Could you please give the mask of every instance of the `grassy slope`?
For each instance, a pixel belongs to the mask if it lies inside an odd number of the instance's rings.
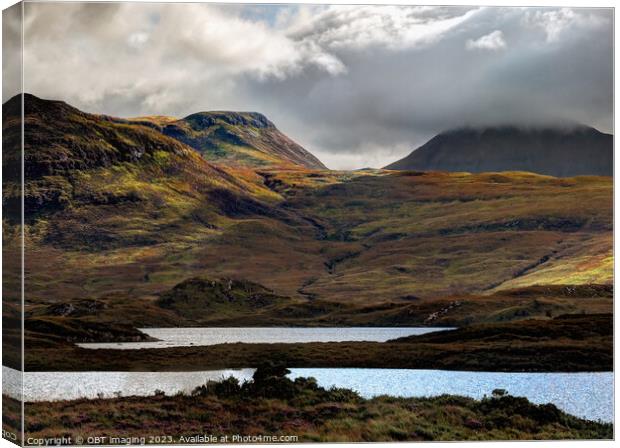
[[[567,180],[534,176],[525,183],[518,179],[497,189],[480,176],[427,174],[423,176],[361,175],[350,180],[328,179],[309,187],[284,184],[280,200],[281,205],[271,216],[249,213],[210,214],[208,203],[192,197],[170,184],[173,198],[155,192],[137,205],[81,205],[38,222],[30,230],[40,238],[32,244],[30,298],[35,304],[39,296],[64,301],[73,297],[95,297],[110,301],[131,299],[150,303],[155,295],[196,274],[213,278],[232,277],[258,282],[280,294],[299,300],[310,297],[339,302],[373,304],[414,296],[424,298],[489,291],[547,283],[611,283],[611,181],[603,178]],[[123,243],[85,249],[79,241],[89,234],[82,222],[90,223],[98,235],[107,234]],[[121,188],[108,171],[100,179],[91,174],[89,188]],[[51,260],[57,268],[52,278],[45,272]],[[143,181],[146,191],[157,189],[156,183]],[[461,198],[470,187],[472,199]],[[308,183],[307,174],[294,173]],[[167,207],[155,207],[159,200]]]
[[[239,222],[289,220],[287,213],[274,208],[279,196],[264,185],[262,177],[250,170],[235,170],[210,164],[191,148],[148,127],[120,123],[108,118],[83,113],[62,102],[52,102],[26,96],[26,107],[26,246],[27,300],[34,314],[43,314],[50,303],[74,305],[80,301],[104,296],[104,307],[79,318],[85,327],[97,322],[134,323],[142,317],[167,324],[176,322],[176,316],[156,306],[143,310],[152,288],[159,292],[164,285],[177,283],[186,271],[185,256],[187,249],[217,238]],[[14,176],[20,159],[9,146],[3,167],[13,176],[5,176],[4,206],[9,209],[20,202],[18,179]],[[3,128],[8,139],[19,134],[21,128],[15,99],[5,105]],[[5,220],[4,256],[9,259],[19,255],[19,240],[9,236],[17,231],[16,223]],[[19,275],[7,276],[7,295],[18,292]],[[142,289],[134,294],[135,285]]]
[[[251,290],[245,291],[234,288],[231,292],[220,296],[218,292],[228,280],[218,281],[198,277],[183,282],[163,294],[158,303],[166,309],[173,310],[185,325],[196,325],[230,327],[243,326],[399,326],[463,326],[475,323],[492,323],[534,318],[545,319],[563,314],[611,313],[613,306],[613,287],[604,285],[571,286],[563,285],[523,288],[496,292],[492,294],[464,294],[428,299],[409,298],[403,301],[389,301],[367,304],[354,302],[348,303],[317,299],[297,303],[288,297],[275,295],[269,290],[257,293]],[[197,284],[214,286],[193,288],[185,285]]]
[[[291,199],[293,204],[325,224],[329,239],[344,240],[346,249],[334,254],[332,275],[323,275],[304,290],[310,293],[345,300],[368,300],[375,297],[395,298],[399,295],[434,296],[445,294],[494,290],[538,284],[575,283],[610,283],[612,274],[611,241],[611,180],[604,178],[559,179],[524,173],[485,174],[480,175],[436,173],[404,173],[379,176],[366,176],[319,190],[309,190]]]

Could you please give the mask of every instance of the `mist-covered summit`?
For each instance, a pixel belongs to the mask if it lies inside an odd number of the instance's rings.
[[[404,158],[385,167],[395,170],[491,172],[496,171],[526,171],[561,177],[567,177],[579,175],[613,175],[613,136],[584,125],[540,127],[497,126],[491,127],[463,127],[442,132]]]

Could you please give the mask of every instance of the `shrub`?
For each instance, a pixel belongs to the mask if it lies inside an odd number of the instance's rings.
[[[192,396],[202,396],[213,395],[219,398],[227,398],[239,396],[241,394],[242,388],[237,378],[231,376],[219,381],[209,380],[205,385],[199,386],[192,391]]]
[[[299,377],[294,380],[295,385],[298,389],[303,390],[316,391],[320,389],[316,379],[312,377]]]
[[[499,398],[508,395],[508,393],[506,389],[494,389],[492,392],[492,397],[495,398]]]
[[[350,389],[333,387],[327,391],[327,400],[336,402],[347,403],[359,403],[362,399],[360,395],[355,391]]]
[[[285,376],[291,372],[287,368],[282,365],[276,364],[269,362],[258,367],[253,376],[253,381],[247,384],[246,391],[253,396],[270,398],[287,399],[293,398],[296,394],[297,390],[293,381]]]

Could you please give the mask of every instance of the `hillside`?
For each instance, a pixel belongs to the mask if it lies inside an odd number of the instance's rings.
[[[323,226],[327,248],[326,273],[313,278],[302,290],[307,294],[343,301],[369,302],[382,298],[433,297],[457,293],[487,292],[539,284],[612,283],[612,179],[602,177],[588,177],[561,179],[526,173],[483,174],[398,172],[387,175],[360,175],[348,181],[313,189],[309,187],[289,198],[290,207],[312,216]]]
[[[184,143],[199,151],[206,159],[213,162],[254,167],[286,167],[297,166],[312,169],[327,169],[317,158],[277,129],[275,125],[262,114],[254,112],[223,112],[199,112],[178,120],[167,117],[144,117],[130,121],[134,123],[147,124],[157,129],[164,134]]]
[[[91,293],[109,295],[121,291],[125,298],[134,285],[161,287],[156,278],[150,283],[150,270],[159,271],[159,263],[173,269],[178,262],[161,259],[168,254],[181,254],[188,247],[198,247],[238,220],[262,217],[268,220],[275,216],[295,222],[286,212],[275,208],[279,196],[266,187],[261,176],[251,171],[239,171],[209,163],[192,148],[149,127],[119,122],[108,117],[84,113],[63,102],[43,100],[31,95],[25,95],[25,172],[26,268],[29,273],[29,302],[42,303],[92,297]],[[19,209],[21,201],[19,148],[21,124],[19,106],[20,98],[16,97],[3,105],[3,129],[5,140],[3,163],[4,177],[3,206],[5,211]],[[8,260],[20,252],[19,239],[10,239],[11,232],[18,231],[19,219],[15,213],[4,213],[4,257]],[[7,293],[18,292],[19,272],[11,278],[11,266],[7,265]]]
[[[31,95],[25,95],[24,171],[27,183],[25,197],[27,215],[48,210],[57,211],[72,205],[71,201],[101,205],[125,202],[141,202],[140,193],[154,192],[160,178],[172,179],[176,182],[191,181],[186,192],[205,193],[209,190],[228,189],[239,194],[256,193],[256,179],[247,179],[239,175],[233,175],[221,168],[207,162],[191,148],[148,127],[128,124],[103,116],[84,113],[60,101],[43,100]],[[3,105],[4,118],[3,127],[5,138],[16,143],[20,131],[19,98],[15,97]],[[9,181],[18,181],[19,163],[18,147],[12,150],[10,145],[2,164],[9,176]],[[98,184],[99,176],[108,177],[104,182],[116,187],[114,191],[97,192],[92,189]],[[145,178],[147,173],[154,182],[150,186]],[[258,185],[268,197],[271,193]],[[195,184],[195,179],[200,179],[200,184]],[[10,202],[11,194],[5,196]]]
[[[559,177],[570,177],[580,175],[594,175],[611,176],[613,172],[613,136],[586,126],[578,126],[570,128],[522,128],[505,126],[482,128],[461,128],[444,132],[436,136],[404,158],[385,167],[386,169],[401,170],[470,172],[527,171]]]
[[[132,325],[137,327],[188,324],[233,325],[276,325],[284,321],[296,325],[426,325],[427,318],[458,301],[466,304],[438,317],[437,324],[514,320],[532,316],[547,318],[569,312],[606,313],[612,301],[609,291],[564,297],[563,293],[527,297],[502,293],[509,290],[527,290],[535,285],[577,286],[598,284],[607,289],[613,282],[612,219],[613,181],[608,177],[556,178],[527,173],[480,174],[371,171],[344,172],[306,169],[296,165],[261,169],[208,162],[190,146],[164,135],[152,126],[82,112],[64,103],[26,96],[26,257],[28,318],[51,321],[60,329],[65,318],[88,329],[101,322]],[[4,136],[19,143],[19,118],[14,101],[4,105]],[[14,175],[5,179],[4,207],[19,205],[19,186]],[[6,172],[18,172],[19,156],[7,146],[3,163]],[[5,259],[20,253],[19,243],[5,238]],[[19,224],[5,219],[5,237]],[[237,290],[228,293],[221,288],[230,280]],[[153,117],[160,125],[169,121],[166,117]]]
[[[46,233],[45,242],[74,248],[83,247],[90,250],[131,245],[153,244],[165,231],[167,240],[184,232],[180,223],[190,220],[205,232],[211,232],[230,215],[275,213],[270,208],[275,196],[263,183],[261,177],[254,173],[229,171],[206,161],[190,147],[147,127],[121,123],[103,116],[84,113],[60,101],[43,100],[31,95],[25,95],[24,169],[26,180],[24,201],[26,220],[40,233]],[[9,147],[3,165],[8,175],[7,190],[4,195],[4,205],[9,207],[20,199],[18,184],[19,160],[18,151]],[[20,131],[18,97],[5,103],[3,129],[10,142]],[[56,218],[50,222],[45,219],[50,216]]]

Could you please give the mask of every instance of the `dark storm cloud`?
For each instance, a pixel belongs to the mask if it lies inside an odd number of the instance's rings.
[[[180,116],[200,110],[223,109],[263,111],[285,131],[334,168],[354,168],[384,165],[402,156],[436,133],[455,126],[511,123],[533,125],[562,122],[581,122],[609,132],[612,127],[612,10],[599,9],[452,8],[380,6],[337,7],[311,6],[279,7],[133,3],[104,8],[81,4],[26,4],[26,89],[44,97],[62,98],[86,110],[118,115],[168,114]]]

